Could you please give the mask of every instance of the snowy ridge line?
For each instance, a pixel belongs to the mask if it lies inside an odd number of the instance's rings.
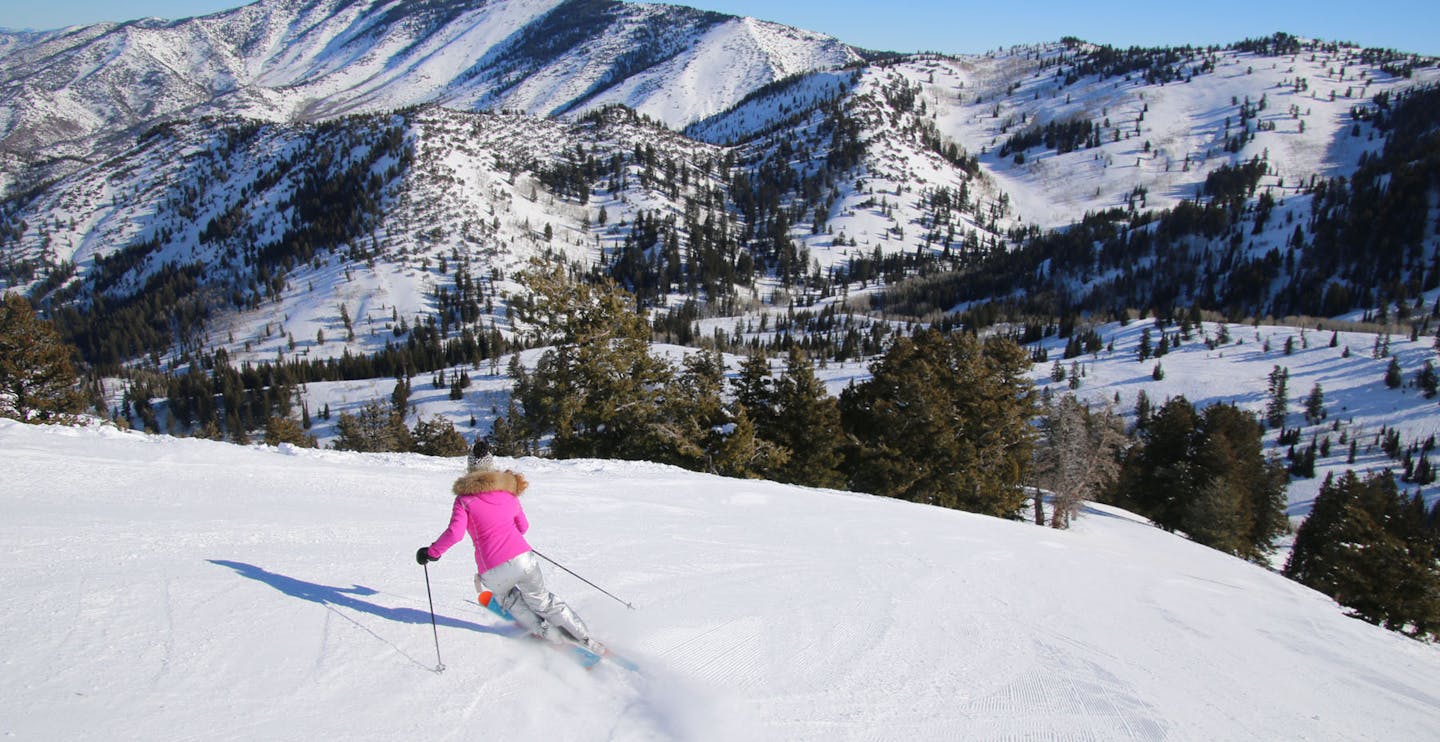
[[[1297,221],[1310,216],[1312,197],[1295,192],[1313,179],[1345,175],[1384,144],[1367,123],[1348,125],[1352,109],[1370,106],[1374,98],[1440,79],[1440,69],[1422,65],[1407,81],[1348,47],[1270,56],[1232,50],[1214,52],[1214,66],[1178,83],[1091,76],[1069,84],[1050,67],[1063,45],[1044,45],[973,57],[918,56],[855,69],[796,72],[787,85],[757,72],[741,106],[691,132],[708,139],[770,131],[735,148],[709,145],[611,114],[600,127],[434,108],[332,122],[322,138],[314,125],[235,123],[223,142],[208,119],[163,125],[122,154],[61,179],[5,219],[19,231],[0,240],[9,256],[38,266],[5,282],[28,288],[62,281],[69,261],[83,281],[98,261],[159,242],[136,267],[105,287],[112,295],[134,291],[166,266],[200,265],[232,287],[264,284],[242,246],[268,246],[312,228],[292,208],[311,153],[354,161],[368,145],[316,146],[351,135],[373,143],[379,121],[403,129],[413,164],[377,158],[370,171],[383,179],[364,228],[321,245],[319,260],[298,260],[278,298],[256,289],[263,306],[223,312],[202,342],[207,349],[222,346],[237,361],[379,352],[392,319],[434,316],[436,290],[450,288],[456,255],[469,260],[475,274],[509,274],[535,254],[553,249],[585,264],[614,259],[640,213],[684,220],[689,204],[719,189],[719,204],[701,210],[700,218],[729,219],[731,235],[756,226],[738,222],[736,200],[714,166],[731,155],[748,164],[776,157],[803,178],[824,176],[835,183],[788,236],[822,274],[874,256],[927,255],[1013,248],[1012,231],[1065,226],[1092,212],[1163,209],[1199,195],[1210,173],[1263,157],[1268,169],[1258,187],[1279,200],[1266,227],[1243,241],[1243,260],[1288,251]],[[650,143],[680,171],[707,169],[709,177],[679,193],[636,183],[646,168],[630,163],[624,188],[614,176],[588,181],[585,194],[546,189],[544,176],[582,151],[604,159]],[[1040,145],[1023,148],[1023,164],[1000,154],[1009,138],[1031,127],[1075,120],[1093,122],[1101,132],[1096,144],[1069,151]],[[830,125],[852,122],[863,154],[844,172],[826,171]],[[364,304],[366,324],[355,341],[337,341],[338,306]],[[1117,277],[1110,271],[1084,279],[1058,275],[1059,289],[1078,296]],[[504,294],[518,287],[502,279],[494,284],[488,318],[505,334]],[[782,293],[773,275],[735,299],[758,303]],[[831,94],[830,80],[845,91],[834,121],[813,107]],[[294,317],[296,348],[273,333],[279,317]],[[1238,135],[1243,108],[1251,137],[1233,152],[1220,144]],[[851,282],[846,300],[879,290],[873,282]],[[527,7],[514,0],[502,8],[523,18]],[[677,236],[682,251],[693,246],[683,227]],[[1226,250],[1217,244],[1194,248],[1213,254]],[[311,341],[323,329],[328,343]]]
[[[0,102],[13,115],[0,117],[0,144],[29,158],[59,146],[73,155],[100,150],[87,140],[117,131],[136,130],[175,116],[229,114],[273,121],[299,121],[433,104],[472,109],[521,109],[543,116],[562,109],[576,115],[600,106],[619,102],[678,127],[727,107],[759,84],[804,70],[840,66],[860,59],[850,48],[829,37],[771,24],[679,7],[611,2],[589,4],[551,0],[494,0],[399,6],[378,0],[360,2],[262,0],[234,10],[170,23],[151,21],[98,25],[41,34],[6,34],[0,86],[9,90]],[[720,49],[728,49],[729,75],[713,75]]]

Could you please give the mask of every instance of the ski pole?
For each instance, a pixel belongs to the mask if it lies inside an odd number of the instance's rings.
[[[427,591],[427,598],[429,602],[431,620],[437,654],[437,665],[434,672],[440,673],[444,671],[445,667],[441,660],[438,639],[438,630],[433,605],[433,600],[428,573],[428,564],[423,564]]]
[[[583,577],[561,564],[551,559],[537,550],[531,549],[536,555],[580,580],[588,585],[629,608],[634,611],[634,606],[630,603],[616,596]]]

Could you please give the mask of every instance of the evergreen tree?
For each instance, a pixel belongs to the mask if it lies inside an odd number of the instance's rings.
[[[1318,381],[1313,387],[1306,400],[1305,405],[1305,418],[1308,424],[1315,425],[1326,418],[1325,406],[1323,388]]]
[[[1296,451],[1292,448],[1291,463],[1288,470],[1290,474],[1298,478],[1313,478],[1315,474],[1315,464],[1317,456],[1317,446],[1313,443],[1302,450]]]
[[[732,413],[733,422],[723,427],[717,440],[713,445],[712,472],[726,476],[749,478],[763,477],[764,473],[778,471],[786,464],[790,454],[788,450],[760,437],[745,407],[736,405]]]
[[[1426,398],[1434,398],[1440,390],[1440,375],[1438,375],[1432,361],[1427,359],[1422,368],[1417,374],[1416,383]]]
[[[791,453],[790,459],[778,468],[775,478],[779,481],[810,486],[838,488],[844,486],[845,478],[840,469],[842,461],[840,447],[844,437],[837,401],[830,395],[816,375],[813,364],[797,347],[790,351],[785,375],[777,382],[774,395],[776,419],[768,439]]]
[[[316,448],[319,444],[314,436],[306,434],[301,424],[289,417],[271,416],[267,422],[264,435],[264,444],[276,447],[282,443],[287,443],[304,448]]]
[[[850,479],[856,489],[898,498],[1005,517],[1017,517],[1026,500],[1022,487],[1030,467],[1035,397],[1028,378],[1030,364],[1027,352],[1011,340],[992,337],[982,342],[971,334],[923,330],[908,338],[901,338],[871,367],[872,379],[849,389],[841,396],[842,421],[854,444],[847,461]]]
[[[1153,414],[1152,404],[1147,393],[1144,389],[1140,389],[1137,393],[1136,402],[1134,410],[1135,426],[1137,431],[1144,430],[1152,420]]]
[[[84,397],[78,389],[77,376],[71,360],[74,349],[62,341],[59,334],[50,323],[39,318],[27,300],[17,294],[7,294],[0,306],[0,416],[26,422],[49,423],[72,423],[85,406]]]
[[[452,457],[465,455],[471,446],[455,428],[453,423],[447,418],[437,416],[428,420],[420,419],[411,433],[414,443],[413,451],[424,455],[440,457]]]
[[[1401,368],[1397,357],[1391,356],[1384,378],[1384,382],[1387,387],[1393,389],[1399,388],[1403,382]]]
[[[660,429],[669,458],[662,461],[698,471],[714,471],[713,457],[721,444],[721,427],[729,420],[721,395],[724,382],[723,358],[718,351],[701,350],[687,355],[682,363],[682,369],[665,391]]]
[[[508,401],[506,413],[495,420],[491,434],[487,438],[491,443],[495,455],[514,457],[532,455],[533,448],[525,437],[524,421],[513,397]]]
[[[1148,423],[1139,430],[1139,444],[1128,451],[1112,495],[1114,502],[1147,517],[1169,530],[1175,530],[1184,503],[1193,498],[1193,493],[1198,489],[1197,474],[1193,465],[1195,434],[1199,426],[1199,417],[1193,406],[1182,396],[1171,400],[1150,416]]]
[[[226,426],[230,441],[238,445],[247,445],[250,441],[249,435],[243,422],[237,412],[230,412],[226,418],[227,421]]]
[[[765,478],[781,478],[781,469],[790,464],[794,457],[803,454],[790,448],[787,433],[781,430],[782,421],[779,406],[779,380],[772,377],[769,359],[760,353],[752,352],[742,362],[739,372],[731,381],[734,411],[737,418],[742,411],[754,429],[755,441],[754,449],[746,455],[752,466],[744,475],[751,474]],[[742,438],[731,444],[748,448]]]
[[[515,380],[515,396],[523,413],[528,440],[552,436],[550,452],[559,458],[590,457],[629,460],[673,461],[684,456],[678,452],[685,441],[677,440],[666,417],[665,392],[675,376],[672,366],[650,354],[648,326],[632,296],[611,282],[585,283],[572,279],[562,265],[537,261],[520,277],[536,296],[530,319],[537,326],[536,340],[554,345],[541,356],[534,371]]]
[[[771,376],[769,361],[765,356],[757,352],[749,354],[742,363],[739,373],[731,382],[734,400],[737,405],[745,410],[758,428],[769,426],[773,422],[775,407],[774,381]]]
[[[1440,573],[1437,569],[1435,532],[1428,527],[1423,501],[1402,497],[1389,471],[1362,479],[1349,470],[1339,480],[1327,475],[1309,516],[1299,529],[1283,574],[1328,595],[1352,609],[1358,618],[1419,637],[1440,637]]]
[[[1201,502],[1188,508],[1181,527],[1199,542],[1262,564],[1274,550],[1274,540],[1288,531],[1285,488],[1288,481],[1280,464],[1265,457],[1261,428],[1253,415],[1227,403],[1207,407],[1201,418],[1200,440],[1197,449],[1197,463],[1206,481]],[[1219,525],[1233,512],[1234,529],[1218,528],[1199,511],[1218,502],[1224,505],[1223,515],[1212,522]]]
[[[1266,423],[1272,428],[1284,428],[1288,407],[1288,369],[1277,365],[1273,369],[1268,378],[1268,399],[1265,414]]]
[[[408,402],[411,391],[411,387],[409,381],[402,375],[397,381],[392,391],[391,398],[391,402],[394,409],[402,418],[406,415],[408,407]]]
[[[1273,540],[1286,530],[1283,468],[1264,457],[1260,426],[1252,416],[1230,405],[1213,405],[1200,414],[1183,396],[1165,404],[1141,433],[1140,444],[1129,451],[1112,494],[1116,502],[1146,516],[1165,529],[1184,531],[1198,542],[1260,562],[1273,550]]]

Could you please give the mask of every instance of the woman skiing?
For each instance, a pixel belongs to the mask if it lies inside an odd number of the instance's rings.
[[[537,559],[523,536],[530,526],[518,499],[528,484],[522,474],[496,470],[488,443],[483,438],[477,440],[467,460],[467,472],[454,483],[452,490],[455,497],[449,527],[431,544],[416,551],[416,560],[421,565],[437,560],[468,532],[473,543],[478,572],[475,581],[477,592],[489,589],[516,621],[536,635],[554,643],[564,643],[567,638],[597,654],[605,654],[605,648],[593,639],[584,624],[571,608],[546,589]]]

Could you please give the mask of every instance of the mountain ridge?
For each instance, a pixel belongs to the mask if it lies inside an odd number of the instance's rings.
[[[1380,152],[1386,135],[1373,116],[1390,98],[1440,76],[1433,66],[1404,71],[1361,50],[1282,38],[1269,46],[1159,53],[1137,60],[1073,40],[964,58],[924,55],[841,69],[794,73],[745,92],[737,88],[730,109],[698,119],[681,134],[631,136],[607,144],[581,128],[556,129],[547,118],[417,113],[450,110],[436,103],[374,114],[401,117],[410,148],[439,135],[413,175],[439,185],[468,172],[504,173],[499,190],[427,188],[380,165],[371,175],[390,183],[392,204],[445,204],[444,213],[400,212],[357,253],[359,222],[333,230],[322,244],[299,248],[284,270],[288,275],[314,252],[342,251],[412,267],[423,284],[449,283],[435,262],[473,252],[484,270],[512,271],[536,252],[556,247],[582,265],[600,264],[651,306],[663,306],[705,283],[704,299],[716,305],[732,294],[763,303],[802,284],[814,302],[882,261],[909,254],[951,269],[1015,250],[1041,230],[1067,227],[1094,213],[1140,214],[1203,199],[1211,178],[1258,161],[1265,163],[1235,216],[1257,227],[1239,246],[1210,245],[1192,253],[1234,251],[1230,260],[1256,260],[1295,241],[1291,224],[1305,214],[1316,179],[1343,176]],[[209,114],[149,129],[193,133],[184,161],[144,160],[147,138],[120,139],[108,158],[77,170],[0,209],[9,285],[51,289],[95,274],[98,259],[151,244],[152,267],[189,265],[246,221],[244,250],[276,254],[296,247],[275,224],[288,219],[292,235],[314,232],[297,212],[283,213],[305,181],[296,180],[255,203],[256,191],[233,185],[268,171],[326,171],[284,143],[225,165],[251,131],[300,142],[311,123],[247,123],[247,117]],[[679,219],[726,223],[725,269],[717,278],[698,274],[698,267],[641,265],[679,259],[654,243],[625,245],[664,236],[691,252],[707,248]],[[541,139],[507,154],[485,151],[484,138],[467,142],[465,115]],[[363,147],[368,115],[318,119],[332,131],[354,128],[351,158]],[[649,212],[670,221],[659,232],[631,233],[629,226]],[[232,301],[246,312],[277,293],[256,287]],[[322,21],[365,4],[306,4]],[[261,2],[221,15],[222,23],[263,13]],[[397,302],[412,319],[431,312],[424,301]],[[1274,219],[1263,229],[1258,202],[1272,195]],[[495,217],[521,201],[530,203],[512,224]],[[602,95],[582,99],[594,114],[615,105]],[[238,285],[270,283],[268,274],[233,276]],[[448,3],[473,14],[513,7]],[[423,235],[394,227],[430,220],[433,228]],[[284,282],[318,283],[302,269]],[[250,43],[270,44],[274,30],[255,33]],[[147,280],[144,272],[127,280],[132,292]],[[432,290],[416,285],[400,293],[418,297]],[[702,71],[704,54],[682,60]],[[378,201],[362,208],[384,221]],[[467,214],[486,213],[489,229]],[[563,240],[540,239],[546,226]],[[582,124],[579,108],[564,120]],[[770,30],[758,21],[733,22]]]
[[[27,159],[58,145],[65,156],[88,157],[90,137],[111,138],[174,116],[235,115],[274,121],[299,121],[436,103],[472,110],[514,108],[541,115],[582,112],[619,101],[678,126],[728,106],[728,100],[779,77],[818,66],[840,66],[860,59],[850,48],[825,36],[683,7],[620,3],[613,0],[439,0],[396,7],[378,0],[312,0],[302,3],[261,0],[229,11],[173,22],[143,21],[97,25],[33,34],[2,34],[0,94],[0,150]],[[716,32],[752,52],[733,86],[699,91],[691,104],[616,86],[657,71]]]

